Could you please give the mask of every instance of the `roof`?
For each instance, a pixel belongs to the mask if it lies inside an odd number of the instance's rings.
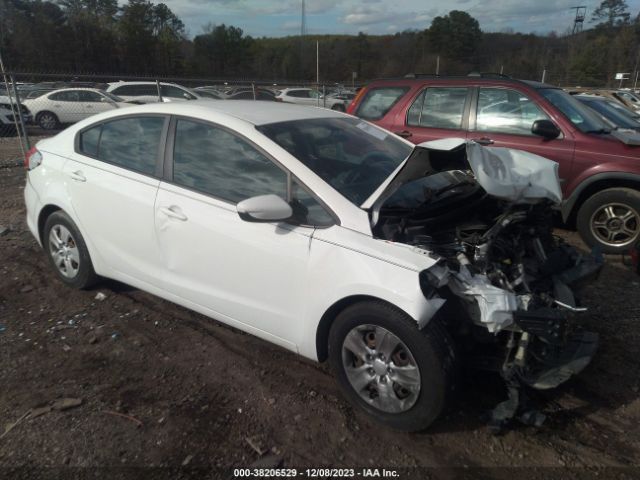
[[[139,113],[150,112],[190,116],[196,118],[208,111],[228,115],[256,126],[287,121],[309,119],[342,117],[346,114],[329,109],[293,104],[274,102],[260,102],[252,100],[235,100],[231,101],[221,100],[194,100],[183,102],[155,103],[132,107],[122,110],[122,113],[131,113],[135,108]]]
[[[419,74],[412,76],[408,76],[397,78],[379,78],[370,83],[382,83],[386,82],[395,83],[404,83],[408,85],[423,84],[429,82],[435,82],[450,81],[463,84],[506,84],[510,83],[515,84],[524,84],[534,89],[545,88],[558,88],[554,86],[536,81],[516,79],[505,75],[496,74],[480,75],[432,75]]]
[[[151,84],[156,85],[156,81],[125,81],[121,80],[119,81],[113,82],[109,82],[108,85],[110,86],[133,85],[147,85]],[[161,82],[163,81],[159,82],[161,85],[169,85],[182,87],[182,85],[179,85],[175,83],[167,82]]]

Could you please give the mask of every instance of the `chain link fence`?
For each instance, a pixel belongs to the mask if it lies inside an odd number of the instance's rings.
[[[74,75],[22,72],[3,72],[0,88],[0,118],[3,122],[0,133],[0,160],[16,163],[40,138],[53,135],[68,126],[98,113],[140,104],[159,102],[180,102],[204,99],[223,101],[241,100],[268,101],[283,101],[278,95],[285,89],[290,96],[285,101],[345,111],[355,94],[356,85],[344,85],[336,83],[271,82],[251,79],[232,80],[224,79],[153,77],[139,77],[112,75]]]

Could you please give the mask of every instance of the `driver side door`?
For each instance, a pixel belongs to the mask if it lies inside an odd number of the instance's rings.
[[[241,220],[235,208],[239,201],[259,195],[275,194],[286,200],[290,193],[290,174],[247,139],[221,126],[181,116],[172,120],[170,131],[164,181],[160,185],[155,207],[155,225],[156,235],[163,257],[164,282],[168,291],[186,301],[186,305],[222,321],[293,350],[299,339],[302,318],[304,313],[309,249],[314,227],[284,223],[254,223]]]

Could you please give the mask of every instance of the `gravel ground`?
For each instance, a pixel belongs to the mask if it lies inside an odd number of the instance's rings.
[[[557,390],[535,394],[534,404],[550,417],[541,428],[518,426],[501,436],[492,436],[481,419],[505,395],[500,382],[489,376],[463,376],[457,397],[443,417],[425,434],[396,433],[370,422],[342,398],[326,366],[314,364],[277,347],[141,291],[108,281],[89,291],[72,291],[56,280],[40,248],[27,230],[22,194],[25,178],[23,169],[9,166],[19,150],[8,151],[12,139],[0,139],[0,224],[11,228],[0,240],[0,478],[66,478],[83,473],[98,478],[130,474],[128,478],[232,478],[230,467],[247,467],[253,464],[305,467],[397,468],[401,478],[510,478],[514,475],[530,478],[611,478],[640,478],[640,358],[637,347],[640,342],[640,279],[612,257],[598,280],[587,289],[584,301],[591,308],[584,318],[585,326],[601,335],[601,347],[594,361],[582,374]],[[581,245],[574,233],[561,232],[573,243]]]

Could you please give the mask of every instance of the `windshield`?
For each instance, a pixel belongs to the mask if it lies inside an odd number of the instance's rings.
[[[585,133],[599,133],[608,130],[608,126],[591,110],[566,92],[562,90],[554,88],[543,88],[538,91],[551,103],[557,108],[580,130]]]
[[[340,193],[356,205],[360,205],[375,191],[412,151],[412,147],[391,134],[357,118],[334,118],[291,121],[258,126],[258,130],[282,147],[322,178]]]
[[[636,129],[640,128],[640,123],[633,120],[630,116],[626,115],[621,111],[614,107],[611,102],[595,99],[578,98],[579,100],[603,116],[610,121],[616,126],[620,128],[631,129]]]

